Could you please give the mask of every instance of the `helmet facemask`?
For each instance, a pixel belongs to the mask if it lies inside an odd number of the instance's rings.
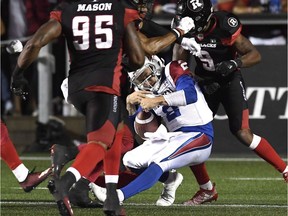
[[[149,60],[146,56],[145,58],[145,62],[143,66],[139,69],[134,72],[130,72],[128,73],[130,78],[131,83],[136,86],[139,90],[144,90],[154,92],[158,91],[159,88],[161,83],[162,72],[164,65],[161,59],[160,59],[156,56],[152,56]]]

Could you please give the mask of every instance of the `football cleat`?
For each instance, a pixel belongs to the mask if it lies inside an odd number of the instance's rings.
[[[65,146],[57,144],[54,144],[51,148],[50,152],[52,165],[54,169],[54,174],[55,178],[59,178],[62,170],[63,168],[67,163],[75,158],[79,151],[77,147],[75,146]]]
[[[216,201],[218,197],[218,194],[215,188],[215,182],[213,185],[213,189],[211,190],[207,190],[200,188],[200,190],[196,192],[196,194],[189,200],[184,202],[183,204],[187,206],[191,206],[205,204],[203,203],[209,202]]]
[[[286,173],[283,173],[283,177],[285,182],[288,183],[288,172],[284,172]]]
[[[91,190],[94,195],[99,201],[104,203],[104,202],[106,199],[106,195],[107,191],[106,188],[101,187],[92,182],[91,181],[90,186]]]
[[[41,183],[48,178],[48,176],[52,173],[52,169],[51,167],[41,172],[34,172],[34,168],[31,172],[29,172],[25,180],[24,181],[19,183],[22,188],[25,192],[29,192],[31,191]]]
[[[68,190],[66,190],[66,186],[65,184],[66,182],[61,179],[54,179],[56,196],[54,196],[55,200],[57,204],[60,215],[65,216],[72,216],[74,215],[73,212],[69,199],[68,194]]]
[[[159,198],[156,202],[156,205],[159,206],[170,206],[174,203],[175,199],[176,191],[178,187],[179,187],[183,180],[183,176],[181,173],[175,172],[171,172],[168,174],[173,176],[174,181],[171,182],[167,184],[163,183],[164,188]]]
[[[78,206],[82,208],[102,208],[104,204],[95,200],[92,200],[89,196],[90,187],[89,186],[90,182],[87,180],[83,178],[80,179],[80,180],[75,183],[69,191],[68,194],[70,202],[73,205]]]

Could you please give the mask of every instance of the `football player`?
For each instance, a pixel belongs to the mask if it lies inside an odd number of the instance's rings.
[[[282,173],[284,180],[288,183],[288,167],[266,139],[253,133],[249,126],[249,112],[247,100],[245,96],[245,83],[241,74],[241,68],[250,67],[260,62],[261,56],[257,49],[251,43],[248,39],[241,34],[242,25],[238,17],[231,13],[223,11],[217,11],[213,12],[210,0],[191,1],[189,0],[180,0],[177,4],[176,14],[174,20],[175,25],[181,17],[188,16],[194,19],[195,24],[195,28],[189,32],[190,36],[195,38],[197,43],[201,44],[201,55],[195,56],[196,64],[195,73],[202,89],[207,102],[214,115],[216,114],[220,104],[222,104],[229,119],[229,127],[232,134],[243,144],[253,151],[260,157],[273,166],[278,172]],[[213,200],[213,189],[211,185],[209,189],[202,187],[210,180],[204,164],[203,166],[191,167],[200,185],[200,189],[191,200],[184,203],[186,205],[194,205]],[[187,60],[190,54],[180,46],[176,44],[174,48],[173,59],[178,59]]]
[[[127,21],[127,12],[119,1],[112,0],[108,1],[67,0],[60,3],[56,9],[52,11],[48,22],[41,26],[25,46],[17,61],[17,66],[13,72],[11,89],[17,95],[21,96],[25,94],[27,83],[23,75],[24,70],[37,58],[40,49],[53,40],[63,35],[67,41],[71,61],[68,81],[69,85],[69,98],[75,107],[80,112],[86,117],[88,147],[79,152],[74,162],[60,179],[55,179],[56,190],[54,195],[59,211],[63,215],[74,215],[68,197],[68,189],[83,176],[88,176],[96,166],[104,160],[104,165],[106,186],[109,193],[103,207],[105,214],[120,214],[120,208],[116,191],[118,177],[123,126],[120,114],[121,106],[119,102],[120,88],[121,60],[123,45],[125,45],[129,59],[135,69],[142,66],[144,62],[144,52],[142,48],[133,23]],[[106,157],[108,153],[113,145],[113,153]]]
[[[192,76],[186,62],[180,60],[171,62],[165,66],[162,61],[157,56],[153,55],[151,59],[146,58],[144,66],[136,71],[131,73],[131,82],[136,86],[137,90],[128,96],[126,107],[131,118],[135,117],[140,110],[147,112],[152,110],[155,115],[160,116],[166,126],[160,125],[156,132],[152,133],[146,132],[145,137],[146,139],[143,144],[128,152],[124,155],[123,162],[126,167],[133,171],[138,172],[145,171],[129,184],[118,191],[119,200],[123,201],[136,194],[153,186],[159,179],[163,173],[169,170],[202,163],[208,159],[211,151],[213,140],[213,128],[211,123],[213,116],[198,85]],[[106,194],[104,189],[94,185],[92,188],[99,200],[106,200]],[[173,205],[175,198],[175,193],[159,197],[157,203],[168,202]],[[176,179],[167,179],[166,183],[173,182],[170,188],[166,188],[166,193],[170,189],[174,191],[173,187],[181,180],[181,176]],[[137,110],[138,104],[141,107]]]

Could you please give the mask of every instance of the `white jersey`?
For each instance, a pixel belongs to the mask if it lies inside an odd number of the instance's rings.
[[[166,65],[165,70],[165,75],[162,76],[161,84],[159,89],[156,93],[163,95],[172,94],[170,93],[182,91],[175,99],[180,101],[184,101],[182,106],[160,106],[154,109],[155,114],[162,117],[165,124],[169,131],[173,131],[198,132],[207,132],[206,128],[204,131],[200,127],[210,123],[213,119],[213,114],[205,100],[204,96],[201,91],[198,85],[190,75],[190,72],[187,66],[187,63],[182,61],[173,61]],[[210,132],[213,134],[213,131],[211,131],[207,134],[211,136]]]

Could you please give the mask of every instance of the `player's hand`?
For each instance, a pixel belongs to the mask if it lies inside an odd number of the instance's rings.
[[[11,79],[10,90],[11,88],[12,93],[16,95],[16,96],[20,96],[23,100],[26,100],[26,96],[28,95],[28,82],[23,75],[24,74],[21,74],[17,75],[13,75]]]
[[[184,37],[182,40],[181,45],[183,48],[183,49],[187,50],[193,55],[197,56],[201,56],[201,47],[195,40],[195,38],[188,38]]]
[[[216,65],[216,72],[222,75],[222,76],[226,76],[233,72],[239,67],[242,65],[238,65],[241,63],[237,63],[237,60],[228,60],[230,61],[225,61],[221,62]]]
[[[194,20],[192,18],[188,17],[185,17],[181,19],[178,26],[176,26],[176,28],[181,29],[184,33],[185,34],[189,32],[190,30],[195,28]]]
[[[146,91],[140,90],[141,91],[136,91],[127,96],[126,100],[127,104],[134,104],[132,105],[140,104],[142,99],[148,97],[146,96],[152,93],[150,91]]]

